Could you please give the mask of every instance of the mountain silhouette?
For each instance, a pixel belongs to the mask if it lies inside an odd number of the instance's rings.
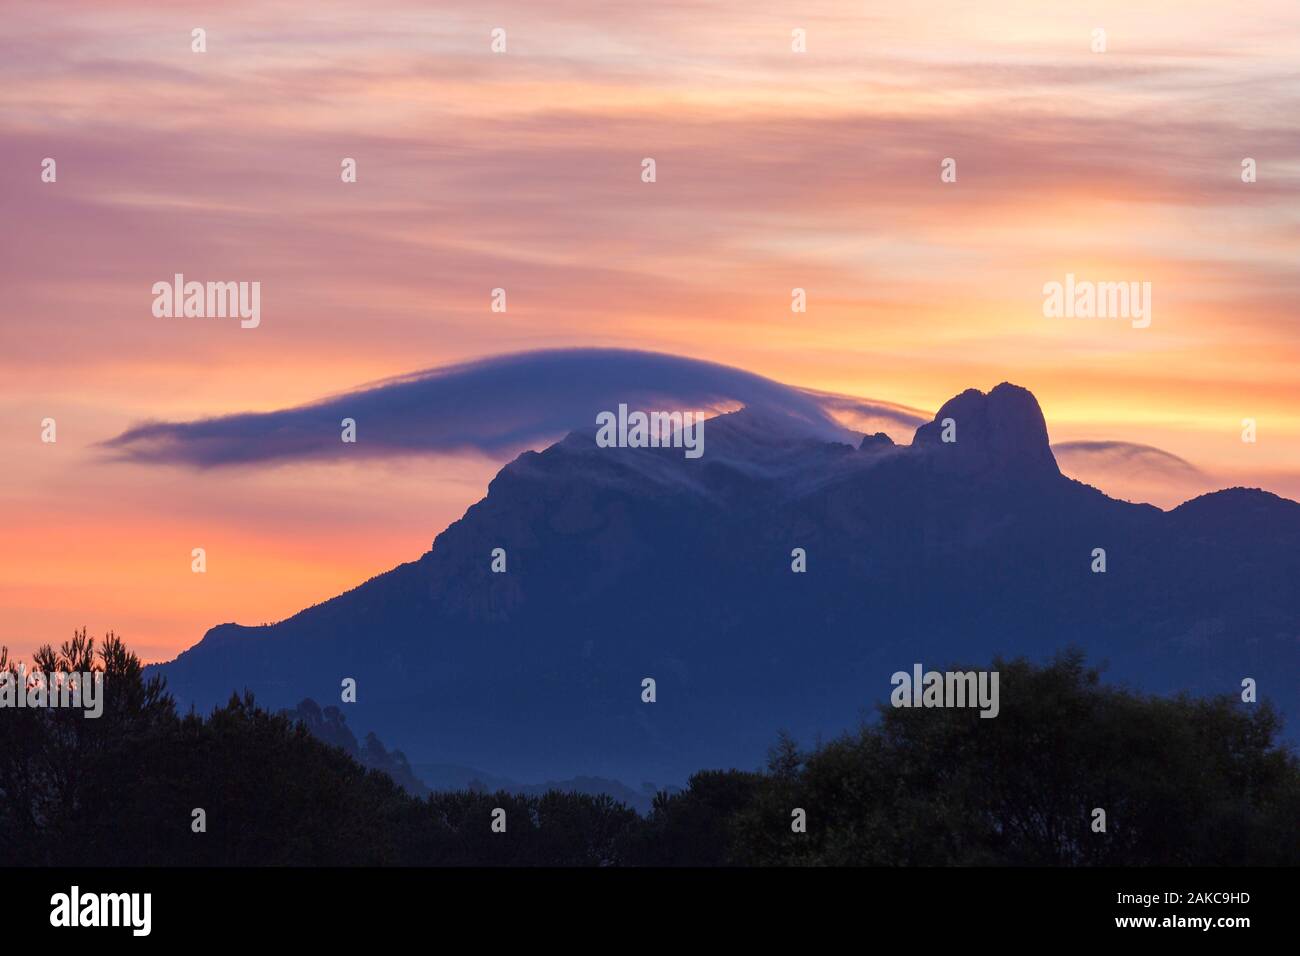
[[[687,460],[681,448],[599,448],[594,426],[507,464],[489,484],[487,495],[437,537],[429,553],[270,627],[221,624],[172,662],[156,666],[179,701],[207,709],[246,687],[269,706],[289,707],[303,698],[336,702],[345,677],[357,680],[357,703],[342,704],[351,725],[374,731],[418,764],[465,766],[518,781],[590,777],[678,782],[700,767],[756,767],[780,730],[808,742],[840,732],[889,697],[893,672],[962,664],[987,667],[995,654],[1041,660],[1071,644],[1110,664],[1109,677],[1148,691],[1240,694],[1243,678],[1294,718],[1299,691],[1290,678],[1300,649],[1300,504],[1263,491],[1237,488],[1202,496],[1170,511],[1121,501],[1059,473],[1042,413],[1031,392],[1004,382],[986,394],[970,389],[953,398],[903,446],[881,435],[835,443],[782,413],[753,406],[706,421],[703,457]],[[495,548],[506,550],[507,571],[490,570]],[[655,680],[656,701],[642,702],[644,678]],[[791,571],[796,547],[806,554],[806,572]],[[1094,574],[1094,548],[1105,550],[1106,571]]]

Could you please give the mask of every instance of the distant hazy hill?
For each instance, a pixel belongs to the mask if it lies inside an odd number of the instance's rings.
[[[1300,650],[1300,504],[1257,490],[1233,489],[1203,496],[1169,512],[1115,500],[1059,473],[1036,399],[1026,390],[1004,383],[985,395],[972,389],[950,400],[907,447],[873,435],[856,447],[816,439],[781,417],[748,409],[706,422],[704,457],[688,461],[681,450],[597,448],[593,429],[517,458],[492,480],[486,497],[437,537],[429,553],[272,627],[218,626],[162,670],[178,699],[205,708],[246,687],[271,706],[289,706],[305,697],[334,703],[343,677],[358,679],[358,703],[342,705],[352,725],[376,731],[415,763],[473,767],[521,781],[587,776],[668,783],[702,767],[755,766],[781,728],[806,741],[841,730],[889,694],[891,674],[917,662],[940,669],[954,661],[986,666],[994,654],[1024,654],[1038,660],[1070,642],[1111,663],[1111,676],[1152,691],[1236,692],[1247,675],[1295,721],[1300,692],[1294,677]],[[507,549],[508,573],[490,572],[491,550]],[[807,550],[807,573],[791,573],[792,548]],[[657,680],[657,703],[640,701],[644,677]],[[1106,549],[1107,573],[1091,573],[1093,548]],[[954,420],[957,442],[943,442],[943,420]]]
[[[373,732],[367,734],[363,744],[358,742],[339,707],[333,705],[322,708],[311,699],[304,699],[294,709],[283,711],[287,716],[304,724],[314,736],[328,744],[341,748],[365,768],[383,771],[412,796],[422,797],[428,794],[429,788],[414,774],[402,751],[388,751]]]

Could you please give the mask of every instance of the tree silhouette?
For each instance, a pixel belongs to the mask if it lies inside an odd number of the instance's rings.
[[[683,791],[658,793],[646,818],[608,796],[554,791],[533,795],[473,789],[416,796],[366,759],[400,776],[407,762],[371,735],[360,747],[340,716],[306,701],[293,713],[260,709],[249,694],[235,695],[209,715],[178,714],[160,679],[145,680],[139,659],[110,631],[100,645],[82,629],[58,649],[42,646],[32,661],[43,673],[103,672],[104,716],[90,720],[74,709],[34,708],[0,710],[0,863],[11,865],[512,865],[516,866],[723,865],[1006,865],[1293,864],[1300,855],[1300,765],[1279,739],[1280,719],[1268,704],[1244,705],[1232,698],[1160,698],[1106,686],[1075,652],[1044,665],[999,660],[1001,710],[991,721],[963,708],[881,709],[878,719],[843,737],[805,751],[786,736],[775,742],[765,771],[711,770],[695,773]],[[1094,808],[1106,810],[1106,833],[1091,829]],[[807,813],[806,833],[790,827],[795,807]],[[495,810],[505,811],[506,832],[490,828]],[[0,668],[16,674],[18,667],[0,647]],[[196,808],[207,817],[204,833],[192,827]]]

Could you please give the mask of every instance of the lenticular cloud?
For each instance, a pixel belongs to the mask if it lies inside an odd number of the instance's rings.
[[[423,371],[376,383],[305,405],[270,412],[236,414],[189,422],[151,422],[138,425],[102,444],[116,460],[209,467],[331,458],[342,455],[384,456],[475,451],[497,457],[549,442],[573,430],[594,428],[597,414],[623,403],[648,409],[718,411],[741,406],[766,408],[826,439],[847,440],[851,437],[836,421],[848,408],[859,417],[877,417],[911,428],[924,419],[896,406],[818,393],[786,385],[733,367],[666,354],[632,350],[566,349],[513,354]],[[355,421],[356,444],[343,444],[340,436],[343,419]]]

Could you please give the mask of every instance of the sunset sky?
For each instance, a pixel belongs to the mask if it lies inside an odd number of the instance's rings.
[[[1171,507],[1200,492],[1242,483],[1300,499],[1300,68],[1300,6],[1293,1],[825,3],[471,3],[127,0],[41,4],[0,2],[0,283],[6,303],[0,327],[0,642],[21,656],[82,626],[116,630],[147,660],[169,659],[219,622],[270,623],[421,554],[515,453],[478,450],[205,467],[114,459],[101,445],[138,424],[284,409],[420,370],[542,348],[643,349],[733,366],[786,384],[898,404],[928,415],[959,391],[1013,381],[1038,396],[1054,442],[1128,442],[1156,448],[1144,472],[1106,446],[1077,445],[1062,468],[1114,495]],[[151,286],[180,272],[190,279],[262,283],[261,327],[241,330],[237,319],[154,318]],[[1152,283],[1152,324],[1043,317],[1043,285],[1066,277]],[[208,573],[191,574],[191,548],[207,549]],[[793,287],[807,289],[807,313],[790,312]],[[342,158],[357,159],[357,183],[341,182]],[[1258,442],[1241,442],[1242,419],[1257,420]],[[940,182],[943,158],[957,160],[957,182]],[[42,419],[57,420],[57,443],[41,442]],[[508,312],[489,310],[496,287],[507,289]],[[791,52],[792,30],[806,30],[807,53]],[[206,53],[191,52],[192,29],[206,30]],[[1258,182],[1242,183],[1244,158],[1257,161]],[[644,157],[656,160],[656,182],[640,181]],[[44,158],[57,160],[57,181],[41,181]],[[490,50],[495,27],[506,30],[506,53]],[[1106,52],[1091,52],[1094,29],[1105,30]]]

